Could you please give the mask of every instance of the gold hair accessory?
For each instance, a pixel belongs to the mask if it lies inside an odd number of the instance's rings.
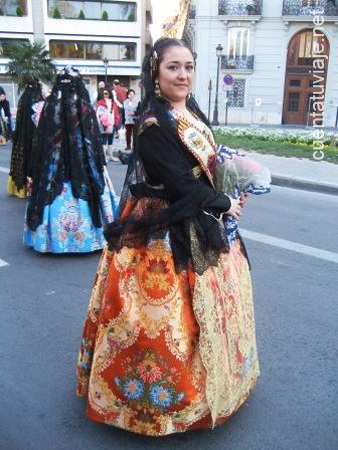
[[[157,76],[158,66],[158,55],[156,51],[157,50],[153,50],[153,52],[151,56],[150,57],[150,68],[151,76],[153,79],[156,74]]]

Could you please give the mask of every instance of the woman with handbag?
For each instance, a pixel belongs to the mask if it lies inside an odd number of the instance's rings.
[[[114,156],[113,151],[113,147],[114,133],[115,127],[119,124],[120,120],[120,116],[118,108],[109,89],[104,88],[103,93],[103,98],[97,102],[96,109],[96,113],[99,124],[100,132],[105,156],[107,161],[118,161],[118,158]]]

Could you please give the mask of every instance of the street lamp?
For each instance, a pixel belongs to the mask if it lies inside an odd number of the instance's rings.
[[[105,67],[105,84],[107,87],[107,72],[109,61],[106,56],[103,60],[103,63]]]
[[[219,125],[218,116],[218,96],[219,78],[220,62],[222,54],[223,48],[221,44],[217,44],[219,45],[216,47],[217,65],[217,69],[216,88],[215,101],[213,114],[213,118],[212,125],[217,126]]]
[[[208,120],[210,123],[210,117],[211,103],[211,99],[212,85],[212,81],[210,78],[208,88]]]

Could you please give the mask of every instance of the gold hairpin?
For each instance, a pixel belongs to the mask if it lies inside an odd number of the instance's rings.
[[[153,76],[157,74],[158,64],[158,55],[156,51],[157,50],[153,50],[153,52],[151,56],[150,57],[150,70],[152,78],[154,78],[155,77]]]

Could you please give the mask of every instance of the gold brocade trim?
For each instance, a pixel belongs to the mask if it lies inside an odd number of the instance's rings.
[[[159,126],[158,120],[157,120],[155,116],[150,116],[144,120],[140,126],[138,133],[139,135],[144,132],[147,128],[153,125],[155,125]]]
[[[194,178],[199,178],[201,175],[202,174],[202,170],[200,166],[196,166],[192,169],[193,175],[196,177]]]
[[[211,414],[213,425],[216,426],[218,418],[231,416],[243,402],[254,387],[259,373],[259,366],[256,345],[251,280],[247,263],[241,252],[239,243],[235,242],[228,254],[221,254],[219,263],[217,267],[211,267],[201,275],[196,274],[193,298],[193,307],[196,319],[200,327],[199,349],[202,361],[207,373],[206,382],[206,395]]]

